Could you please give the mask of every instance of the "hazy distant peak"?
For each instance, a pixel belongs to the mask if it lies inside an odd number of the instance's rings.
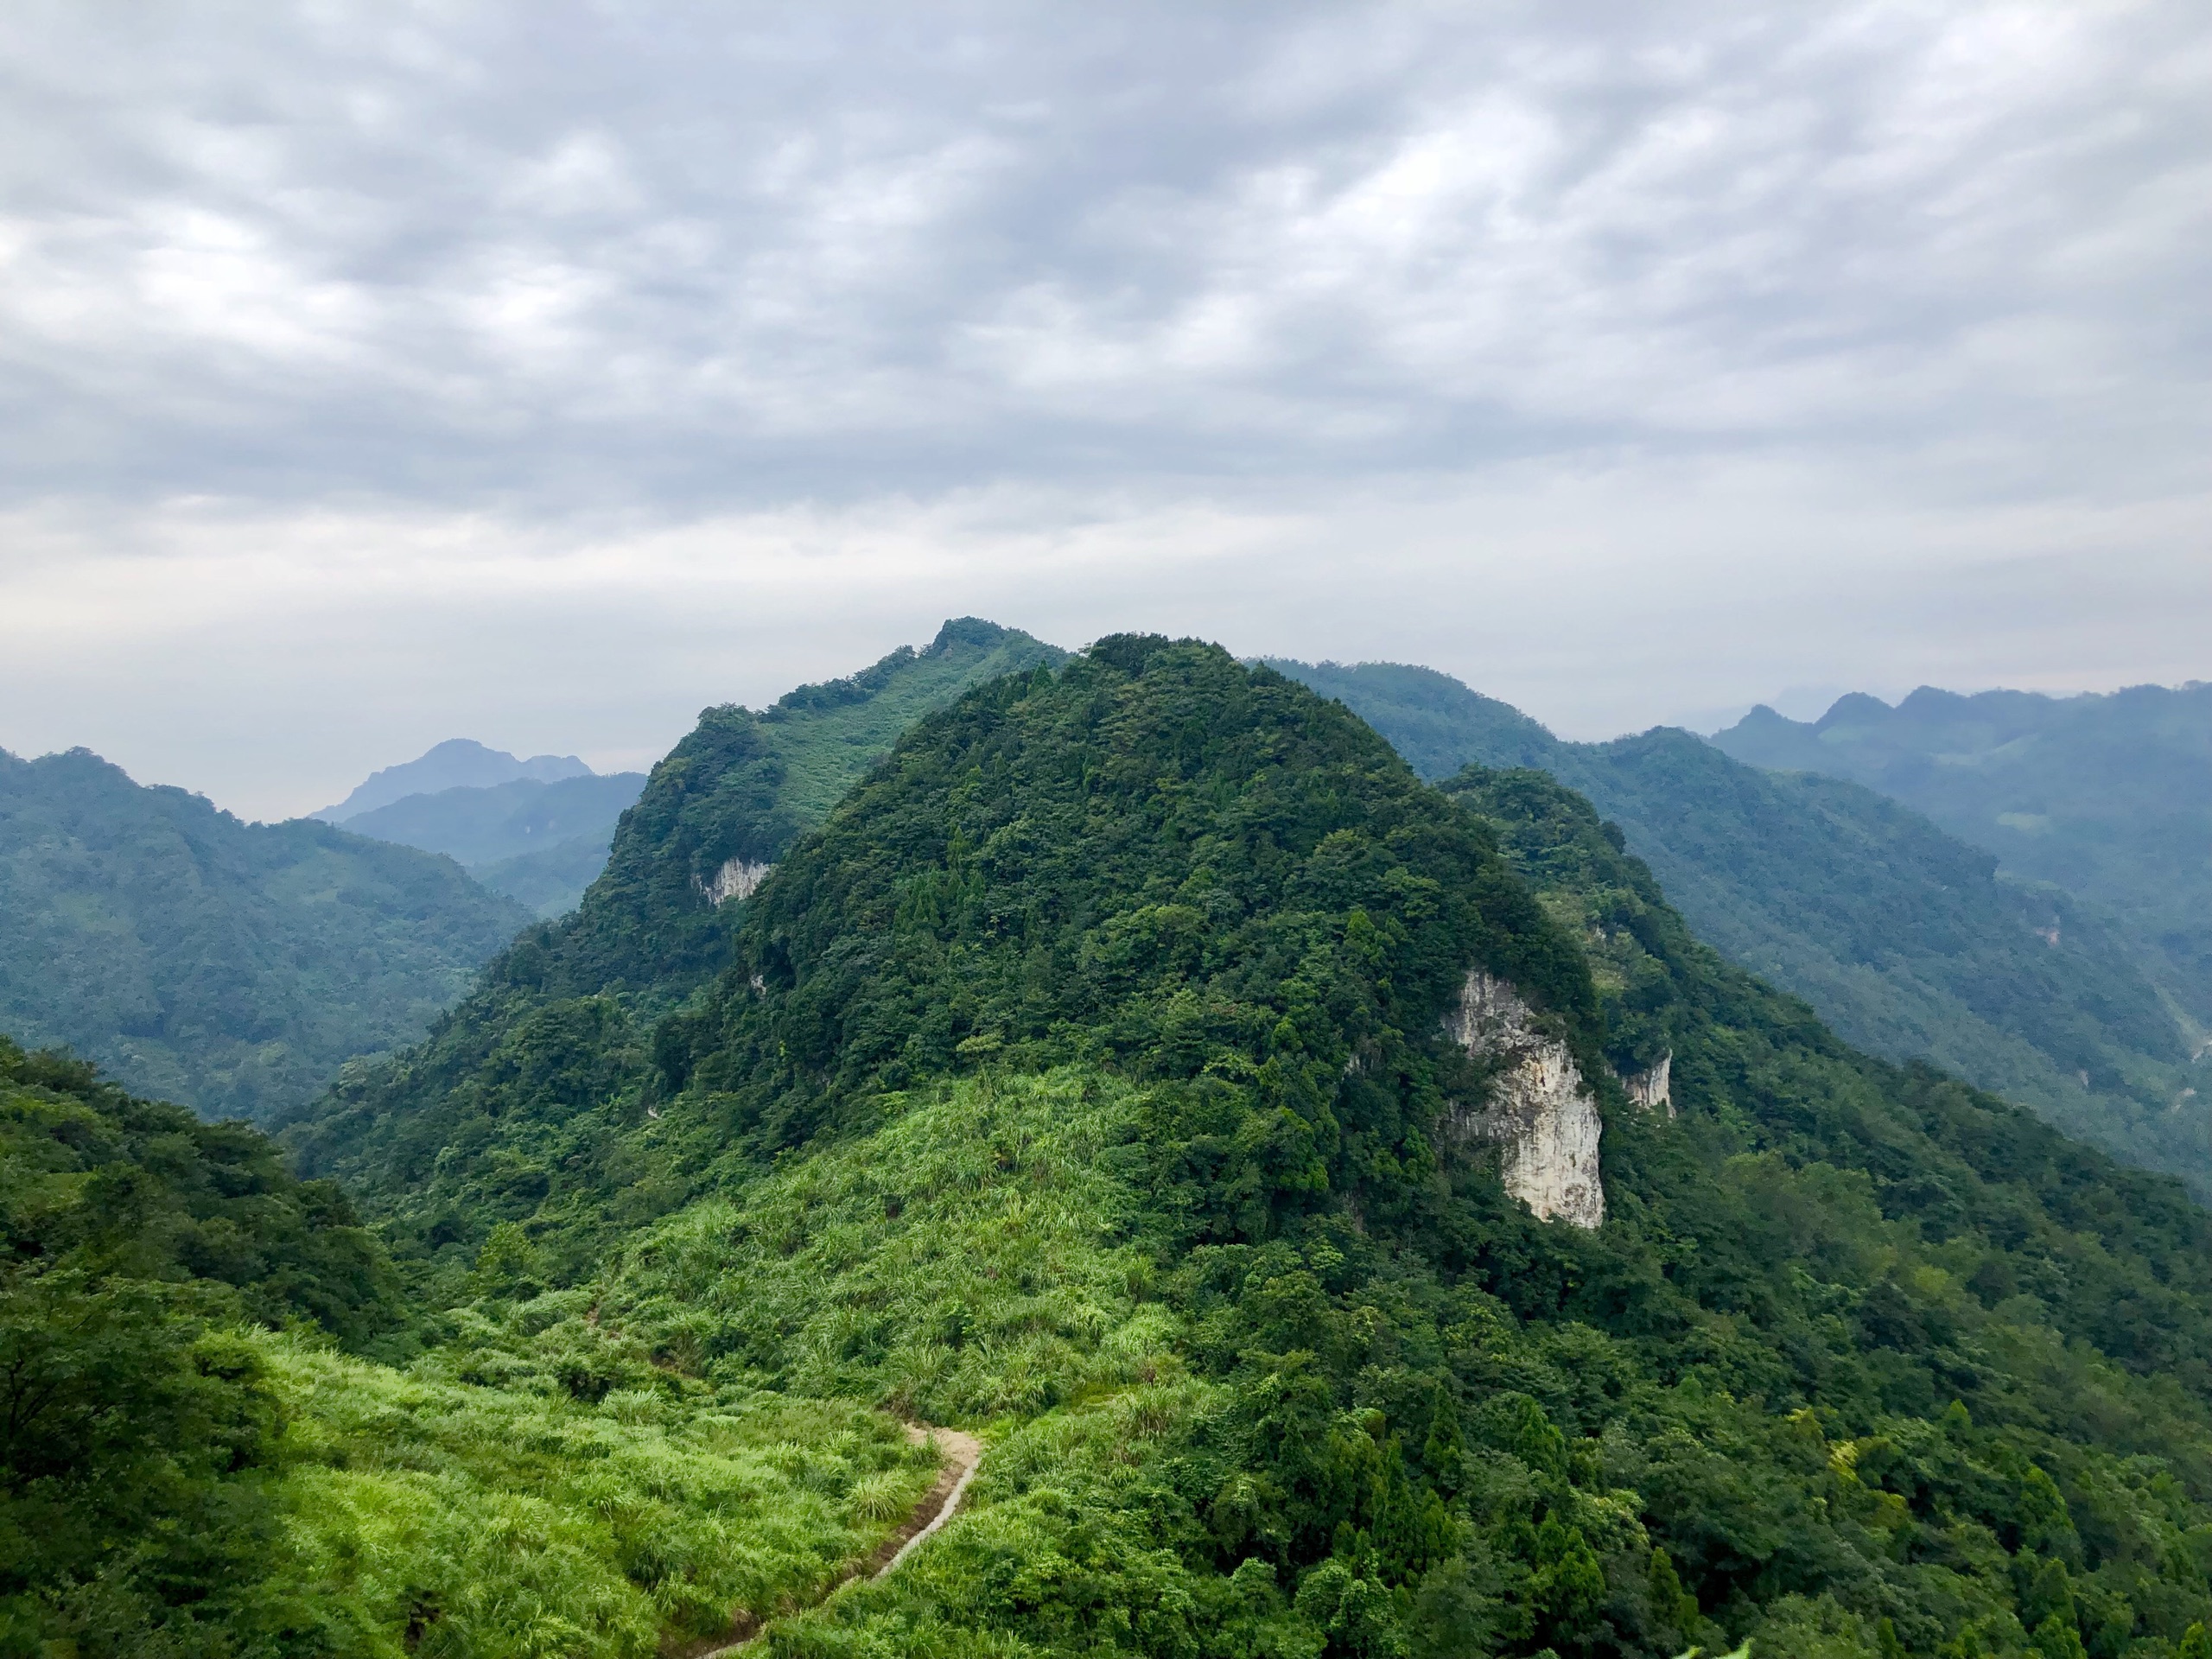
[[[1890,705],[1870,694],[1853,692],[1840,696],[1812,727],[1816,730],[1825,729],[1834,725],[1854,720],[1883,720],[1893,712]]]
[[[567,779],[595,775],[590,767],[575,756],[537,755],[523,760],[508,753],[492,749],[473,740],[456,738],[441,742],[414,760],[376,771],[341,802],[308,816],[335,823],[385,806],[407,797],[459,787],[487,787],[520,780],[550,783]]]

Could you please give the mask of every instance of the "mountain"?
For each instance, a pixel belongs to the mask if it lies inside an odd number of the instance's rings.
[[[2107,911],[2149,947],[2199,1038],[2212,1029],[2212,684],[2193,683],[2177,689],[2143,685],[2109,694],[2059,697],[2008,690],[1962,696],[1923,686],[1892,708],[1869,696],[1843,696],[1815,722],[1793,722],[1764,706],[1711,741],[1725,752],[1753,764],[1851,779],[1903,801],[1961,839],[1996,855],[2005,873],[2054,885]]]
[[[1737,761],[1687,733],[1662,729],[1605,744],[1566,744],[1521,713],[1433,671],[1390,664],[1323,665],[1274,664],[1366,718],[1428,778],[1446,779],[1465,764],[1540,767],[1587,797],[1620,830],[1697,932],[1732,960],[1808,1001],[1847,1040],[1892,1060],[1925,1059],[2037,1110],[2063,1128],[2146,1166],[2177,1174],[2212,1197],[2212,1085],[2123,931],[2063,893],[2003,879],[1994,859],[1868,788],[1811,775],[1774,773]]]
[[[524,760],[465,738],[442,741],[414,760],[378,771],[353,790],[344,801],[308,816],[328,822],[342,822],[414,795],[434,794],[451,788],[486,788],[518,781],[552,782],[594,775],[591,768],[575,756],[540,755]]]
[[[601,1089],[632,1055],[652,1019],[713,977],[728,963],[731,923],[756,884],[804,829],[817,823],[914,721],[983,680],[1065,658],[1065,653],[1020,632],[964,618],[947,622],[926,649],[902,647],[852,677],[797,689],[760,714],[731,704],[703,710],[698,727],[654,768],[637,804],[624,814],[604,868],[574,912],[530,931],[489,965],[478,986],[419,1048],[393,1063],[362,1071],[321,1100],[287,1114],[283,1133],[303,1165],[388,1194],[406,1185],[424,1238],[474,1240],[503,1204],[448,1216],[443,1186],[411,1185],[428,1177],[447,1145],[472,1141],[479,1122],[549,1087],[571,1104]],[[511,1071],[512,1038],[518,1029],[563,1033],[560,1080]],[[527,1187],[539,1181],[535,1162],[516,1179]]]
[[[338,820],[342,827],[355,833],[450,855],[484,884],[550,917],[571,910],[603,866],[620,816],[638,799],[646,780],[644,773],[626,772],[605,776],[587,773],[551,781],[524,778],[490,785],[463,785],[403,797],[391,804]]]
[[[0,753],[0,1027],[33,1045],[66,1045],[106,1067],[131,1088],[183,1103],[206,1116],[262,1119],[312,1099],[349,1058],[415,1041],[467,986],[479,967],[531,919],[517,904],[473,884],[450,860],[352,835],[318,822],[247,824],[181,789],[142,787],[99,756],[79,750],[27,761]]]
[[[2172,1180],[2128,1170],[1971,1085],[1853,1052],[1811,1013],[1701,945],[1594,808],[1541,772],[1463,770],[1431,789],[1360,720],[1282,676],[1199,644],[1125,635],[983,682],[916,722],[811,830],[798,833],[761,716],[711,718],[659,768],[578,917],[534,932],[441,1033],[306,1119],[308,1161],[342,1164],[423,1295],[425,1354],[401,1375],[353,1361],[287,1387],[338,1434],[288,1510],[315,1545],[266,1555],[271,1581],[397,1649],[646,1655],[758,1630],[775,1653],[1670,1656],[1692,1646],[1815,1659],[2196,1659],[2212,1612],[2212,1220]],[[683,1532],[621,1482],[651,1454],[658,1492],[694,1490],[678,1453],[776,1418],[781,1447],[760,1469],[801,1471],[828,1412],[874,1410],[987,1438],[968,1508],[896,1573],[830,1593],[835,1567],[715,1578],[733,1560],[793,1561],[904,1496],[822,1470],[812,1510],[774,1498]],[[494,1443],[513,1443],[542,1499],[493,1509]],[[667,1440],[626,1458],[602,1424],[652,1427]],[[488,1400],[470,1435],[451,1378]],[[433,1494],[470,1500],[447,1526]]]
[[[354,833],[447,855],[466,867],[475,867],[534,852],[577,837],[610,834],[623,811],[634,803],[645,781],[645,774],[632,772],[607,776],[587,775],[551,782],[522,779],[490,786],[463,786],[404,797],[387,805],[339,821],[340,826]]]

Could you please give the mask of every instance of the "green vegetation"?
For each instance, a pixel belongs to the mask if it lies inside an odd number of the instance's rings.
[[[133,1089],[182,1102],[205,1115],[263,1120],[314,1098],[349,1058],[415,1041],[467,987],[474,972],[530,919],[513,902],[482,890],[448,860],[351,836],[316,822],[248,825],[181,789],[138,787],[118,769],[81,750],[29,761],[0,755],[0,1027],[34,1044],[64,1045],[93,1059]]]
[[[985,1427],[994,1441],[969,1512],[907,1569],[771,1627],[772,1653],[1669,1654],[1746,1637],[1770,1654],[2171,1656],[2212,1610],[2203,1540],[2212,1537],[2212,1223],[2168,1181],[2127,1173],[1986,1094],[1852,1053],[1809,1014],[1700,947],[1586,804],[1539,773],[1466,774],[1448,798],[1422,788],[1368,729],[1287,682],[1201,647],[1116,639],[1065,668],[1001,679],[922,722],[745,906],[714,987],[613,1046],[543,1008],[507,1032],[465,1135],[419,1182],[360,1166],[403,1244],[457,1263],[430,1218],[503,1214],[547,1280],[596,1299],[601,1325],[702,1387],[854,1400]],[[1484,1073],[1441,1040],[1438,1016],[1469,963],[1503,970],[1541,1006],[1600,1090],[1611,1219],[1595,1234],[1535,1222],[1447,1133],[1447,1103],[1478,1095]],[[1611,1072],[1672,1053],[1678,1119],[1628,1108]]]
[[[2055,885],[2114,914],[2152,955],[2200,1035],[2212,1021],[2212,685],[2196,683],[2173,689],[2142,685],[2111,694],[2061,697],[1998,690],[1967,696],[1922,687],[1893,708],[1863,694],[1840,698],[1817,722],[1795,722],[1762,707],[1712,741],[1728,753],[1758,766],[1819,772],[1865,784],[1906,803],[1961,839],[1997,855],[2007,874]]]
[[[1208,646],[1128,635],[988,680],[919,721],[811,832],[798,835],[742,719],[710,720],[659,770],[579,918],[518,944],[461,1022],[340,1086],[300,1144],[356,1181],[417,1299],[410,1323],[347,1358],[306,1331],[219,1335],[287,1415],[215,1484],[267,1492],[264,1550],[155,1607],[213,1650],[614,1654],[677,1649],[734,1606],[771,1615],[763,1655],[1654,1658],[1750,1642],[1761,1659],[2200,1659],[2212,1614],[2212,1219],[2169,1179],[2129,1171],[1964,1083],[1854,1053],[1812,1014],[1695,941],[1617,828],[1542,772],[1468,769],[1432,789],[1346,710]],[[1602,1112],[1608,1220],[1593,1232],[1534,1220],[1456,1126],[1495,1074],[1446,1038],[1443,1013],[1474,965],[1511,979],[1589,1080]],[[824,1592],[929,1482],[888,1413],[977,1429],[991,1445],[966,1511],[894,1575]],[[777,866],[754,895],[719,911],[677,901],[732,857]],[[1635,1109],[1615,1075],[1671,1055],[1675,1113]],[[18,1605],[99,1637],[66,1584],[27,1589]],[[152,1649],[80,1635],[81,1652]]]
[[[267,1593],[291,1604],[290,1643],[336,1654],[543,1655],[549,1659],[655,1655],[665,1641],[722,1635],[735,1608],[766,1614],[818,1600],[849,1561],[864,1557],[932,1484],[937,1459],[908,1443],[894,1421],[848,1404],[687,1388],[632,1358],[637,1382],[593,1401],[557,1388],[533,1391],[512,1363],[488,1387],[498,1349],[440,1355],[464,1380],[439,1382],[264,1338],[254,1344],[292,1422],[277,1449],[283,1471],[275,1493],[284,1526]],[[586,1349],[573,1306],[559,1336],[572,1363]],[[515,1311],[514,1323],[527,1330],[550,1317],[541,1300]]]
[[[1366,718],[1427,777],[1446,779],[1465,764],[1538,766],[1582,793],[1619,827],[1700,936],[1734,961],[1806,1000],[1849,1042],[1891,1059],[1924,1059],[2033,1109],[2063,1128],[2143,1166],[2177,1174],[2212,1197],[2212,1084],[2122,934],[2063,893],[2000,878],[1993,858],[1864,786],[1814,776],[1775,774],[1733,760],[1686,733],[1663,729],[1604,744],[1564,744],[1527,717],[1433,671],[1387,664],[1278,664]]]
[[[268,1141],[241,1124],[210,1125],[96,1082],[91,1067],[0,1042],[0,1653],[646,1656],[666,1637],[721,1632],[735,1607],[763,1613],[812,1601],[908,1512],[937,1471],[892,1421],[853,1405],[706,1387],[654,1367],[637,1344],[601,1330],[578,1294],[543,1294],[529,1280],[526,1243],[486,1253],[473,1301],[443,1318],[435,1346],[404,1371],[333,1351],[332,1344],[390,1353],[416,1345],[382,1251],[333,1188],[285,1176]]]
[[[237,1322],[315,1323],[358,1344],[390,1332],[399,1322],[390,1268],[334,1188],[292,1181],[264,1139],[240,1124],[203,1125],[180,1107],[137,1101],[96,1082],[90,1065],[23,1051],[0,1039],[0,1650],[36,1652],[41,1637],[79,1631],[93,1650],[129,1651],[128,1634],[168,1624],[225,1625],[251,1616],[250,1586],[276,1525],[270,1482],[281,1414]]]

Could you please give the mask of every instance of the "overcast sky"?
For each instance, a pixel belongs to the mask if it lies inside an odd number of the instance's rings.
[[[259,817],[309,810],[445,736],[645,765],[712,701],[762,702],[978,613],[1071,645],[1124,626],[1206,635],[1241,652],[1427,662],[1581,737],[1919,683],[2074,690],[2212,677],[2212,11],[2199,0],[2136,4],[1273,6],[197,5],[18,0],[0,19],[0,746],[24,754],[79,744]]]

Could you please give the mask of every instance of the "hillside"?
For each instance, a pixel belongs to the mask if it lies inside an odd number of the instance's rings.
[[[1464,764],[1538,766],[1585,795],[1620,829],[1699,935],[1738,963],[1808,1001],[1847,1041],[1892,1060],[1924,1059],[2037,1110],[2061,1128],[2145,1166],[2180,1175],[2212,1197],[2212,1085],[2128,941],[2099,914],[2062,893],[2002,879],[1993,859],[1863,786],[1815,776],[1777,774],[1735,761],[1688,734],[1663,729],[1604,744],[1563,744],[1535,721],[1433,671],[1385,664],[1307,666],[1276,664],[1366,718],[1427,777],[1446,779]]]
[[[454,1304],[464,1351],[544,1376],[585,1326],[718,1397],[866,1404],[985,1431],[991,1445],[968,1511],[901,1573],[772,1622],[769,1652],[1660,1656],[1751,1638],[1762,1656],[2195,1659],[2212,1605],[2212,1221],[2168,1180],[2131,1173],[1967,1085],[1854,1054],[1809,1013],[1701,947],[1591,807],[1540,772],[1465,772],[1449,796],[1425,788],[1369,728],[1279,676],[1198,645],[1122,637],[1073,661],[987,683],[914,728],[816,832],[789,842],[726,936],[730,964],[702,994],[606,1043],[608,997],[533,1005],[499,1032],[497,1062],[388,1109],[435,1118],[442,1155],[416,1166],[408,1138],[356,1137],[346,1154],[418,1281]],[[1564,1160],[1603,1185],[1594,1211],[1547,1224],[1516,1200]],[[569,1650],[643,1653],[609,1637]]]
[[[338,820],[348,831],[451,856],[482,884],[527,905],[542,917],[557,916],[573,908],[602,868],[621,813],[636,802],[647,779],[643,773],[573,776],[550,781],[525,777],[492,785],[460,786],[406,796],[387,804]]]
[[[2140,686],[2109,694],[2058,697],[1999,690],[1967,696],[1923,687],[1892,708],[1862,694],[1841,698],[1815,722],[1795,722],[1762,707],[1712,741],[1726,753],[1760,766],[1810,771],[1861,783],[1906,803],[1961,839],[1995,854],[2006,873],[2055,885],[2112,913],[2153,953],[2198,1032],[2212,1025],[2212,684]]]
[[[99,757],[80,750],[27,761],[0,753],[0,1027],[34,1046],[65,1045],[97,1061],[132,1089],[186,1103],[205,1116],[264,1119],[315,1097],[349,1058],[413,1042],[531,918],[512,901],[482,890],[448,859],[350,835],[315,821],[249,825],[181,789],[142,787]]]
[[[528,1356],[506,1351],[467,1315],[443,1344],[403,1370],[378,1362],[418,1345],[384,1254],[334,1187],[290,1179],[265,1138],[239,1124],[212,1125],[99,1083],[90,1068],[0,1041],[0,1653],[115,1659],[161,1656],[652,1653],[660,1637],[722,1629],[730,1605],[815,1599],[845,1560],[875,1546],[935,1475],[934,1461],[887,1418],[851,1405],[715,1393],[658,1370],[636,1345],[601,1333],[578,1306],[536,1302]]]

